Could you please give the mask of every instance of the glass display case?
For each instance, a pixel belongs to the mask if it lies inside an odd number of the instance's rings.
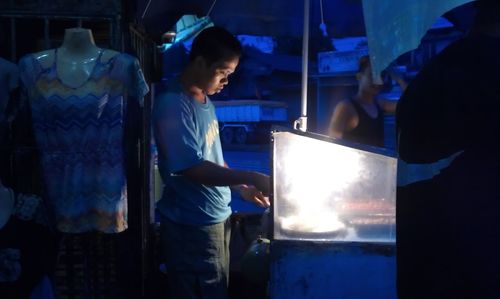
[[[395,243],[395,205],[397,160],[394,155],[381,149],[338,141],[317,134],[274,130],[272,134],[273,148],[272,158],[273,198],[273,239],[278,240],[288,240]]]

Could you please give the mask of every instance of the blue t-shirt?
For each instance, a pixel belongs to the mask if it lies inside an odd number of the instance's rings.
[[[161,93],[155,100],[153,108],[153,130],[158,152],[158,165],[161,177],[165,185],[161,199],[158,203],[157,208],[160,214],[174,222],[190,225],[207,225],[223,222],[231,213],[230,203],[231,195],[229,187],[208,186],[194,182],[179,173],[204,161],[210,161],[224,167],[224,162],[219,135],[218,122],[212,102],[207,98],[204,104],[197,101],[183,92],[178,80],[174,79],[169,85],[166,92]]]

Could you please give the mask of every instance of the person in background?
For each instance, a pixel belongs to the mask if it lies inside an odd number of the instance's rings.
[[[500,109],[500,2],[496,0],[478,0],[474,26],[468,35],[450,45],[428,63],[411,83],[399,102],[396,114],[396,122],[398,134],[398,151],[400,159],[398,174],[407,179],[398,184],[396,211],[397,219],[397,277],[398,299],[425,298],[476,298],[487,299],[500,298]],[[409,172],[418,168],[428,171]],[[410,173],[419,174],[410,178]]]
[[[359,68],[356,77],[359,83],[357,93],[352,97],[338,103],[332,116],[329,127],[329,136],[335,138],[344,139],[358,143],[381,147],[384,147],[384,113],[394,113],[396,109],[396,102],[388,100],[376,99],[383,86],[375,84],[372,75],[372,71],[369,56],[362,56],[359,61]],[[389,74],[400,86],[404,90],[407,83],[393,72]]]
[[[193,41],[188,64],[178,78],[171,79],[165,92],[159,95],[153,106],[153,130],[158,152],[158,159],[160,174],[165,185],[162,196],[157,206],[161,220],[161,237],[165,255],[170,290],[172,298],[227,298],[229,271],[230,202],[231,198],[230,187],[240,192],[242,197],[262,207],[269,207],[269,200],[266,196],[270,189],[270,181],[267,175],[255,172],[230,169],[224,161],[219,135],[219,129],[214,107],[209,96],[219,92],[228,84],[228,77],[236,70],[241,54],[241,43],[230,33],[221,27],[209,27],[201,32]]]

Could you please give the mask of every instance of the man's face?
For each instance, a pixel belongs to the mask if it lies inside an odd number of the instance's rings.
[[[376,85],[374,82],[372,74],[371,66],[369,66],[365,68],[363,72],[358,73],[357,77],[359,82],[359,88],[361,91],[376,95],[380,92],[383,86],[384,85]]]
[[[221,91],[228,82],[228,78],[235,70],[239,62],[239,57],[233,57],[233,58],[221,60],[213,63],[209,66],[204,67],[203,75],[201,79],[200,86],[207,95],[212,95]]]

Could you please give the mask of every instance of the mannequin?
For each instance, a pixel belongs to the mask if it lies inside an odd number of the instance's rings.
[[[114,238],[117,249],[131,252],[127,234],[123,234],[128,227],[127,218],[127,198],[138,200],[140,194],[137,147],[140,129],[139,113],[143,98],[148,89],[137,59],[127,54],[95,46],[91,30],[82,28],[70,28],[65,31],[62,45],[58,48],[27,55],[20,60],[20,82],[24,116],[20,125],[31,131],[34,140],[31,144],[36,150],[29,155],[40,158],[33,164],[40,169],[39,174],[33,178],[33,185],[40,184],[35,192],[41,196],[48,210],[56,230],[62,233],[63,238],[72,238],[71,234],[80,236],[86,262],[92,268],[93,262],[90,252],[95,241],[94,231],[113,235],[105,238]],[[123,257],[118,251],[119,266],[127,266],[134,257]],[[124,275],[136,271],[128,269],[117,269],[117,275]],[[24,172],[31,176],[34,172],[30,169]],[[135,283],[121,282],[127,286]],[[15,161],[24,161],[21,157]],[[131,297],[138,297],[129,292]]]
[[[94,39],[91,30],[82,28],[70,28],[65,30],[64,38],[61,47],[57,49],[57,54],[55,49],[44,51],[34,54],[36,58],[44,68],[49,68],[53,63],[57,57],[57,74],[60,80],[65,84],[71,87],[76,88],[82,85],[89,77],[97,62],[99,55],[103,50],[95,45]],[[113,50],[106,49],[106,51],[101,59],[102,61],[106,61],[120,53]]]
[[[148,89],[137,60],[132,56],[112,50],[99,48],[95,45],[91,30],[82,28],[66,28],[62,47],[24,56],[20,63],[22,97],[29,107],[35,144],[40,154],[41,178],[41,193],[54,217],[56,228],[62,233],[82,233],[96,231],[107,233],[116,233],[124,231],[127,227],[127,183],[131,181],[128,172],[131,168],[127,163],[131,158],[131,144],[137,144],[136,136],[128,130],[138,129],[137,112]]]

